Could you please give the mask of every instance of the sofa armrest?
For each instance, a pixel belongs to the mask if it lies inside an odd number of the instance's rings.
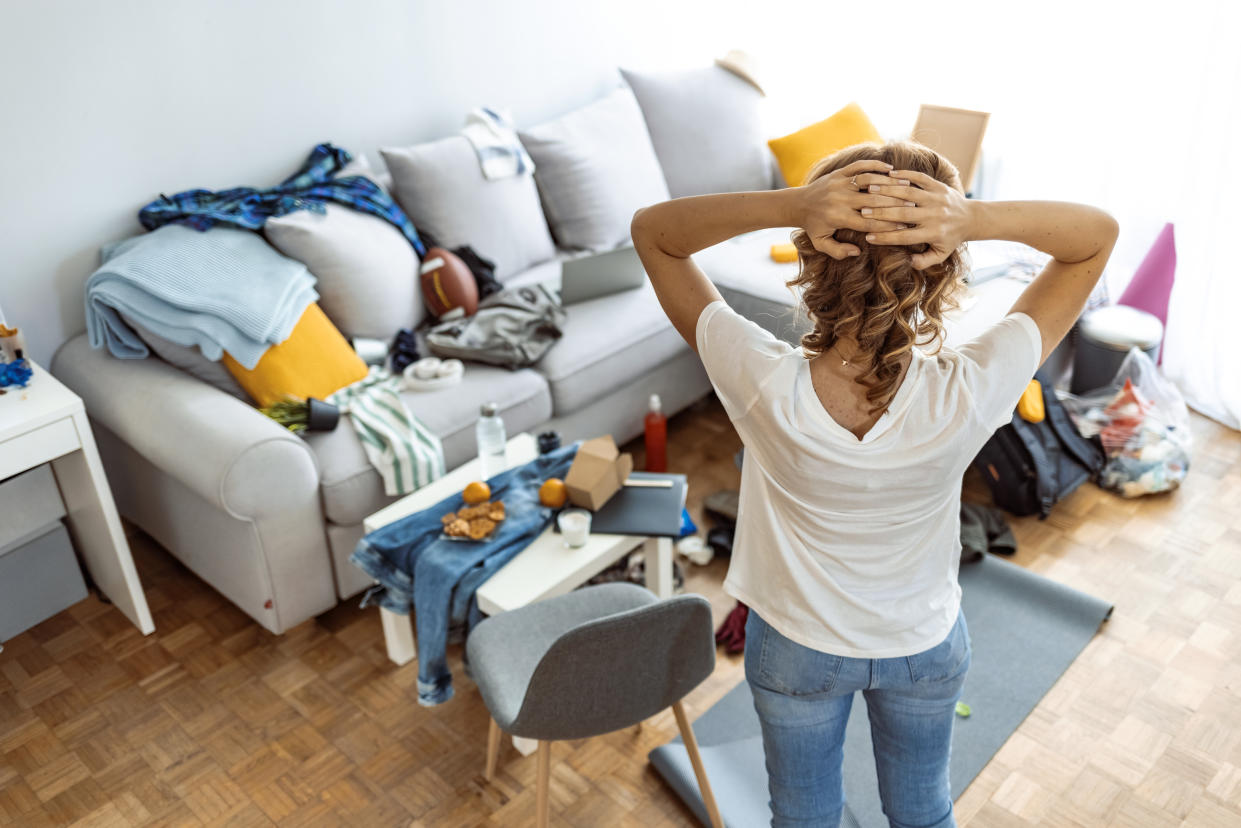
[[[85,334],[64,343],[53,359],[52,373],[83,399],[87,413],[164,472],[174,477],[200,496],[238,519],[258,519],[303,507],[309,497],[318,495],[319,471],[315,455],[302,440],[246,403],[158,359],[122,360],[90,347]]]

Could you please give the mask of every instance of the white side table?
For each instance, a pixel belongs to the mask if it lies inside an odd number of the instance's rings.
[[[33,376],[27,388],[9,387],[0,398],[0,480],[50,461],[66,510],[66,520],[76,549],[98,588],[145,635],[154,631],[153,622],[111,494],[81,399],[38,365],[32,362]]]

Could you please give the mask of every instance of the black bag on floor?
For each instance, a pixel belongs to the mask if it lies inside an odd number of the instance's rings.
[[[1040,372],[1034,376],[1041,384],[1045,416],[1041,422],[1031,423],[1015,411],[1010,423],[999,428],[986,443],[974,461],[991,491],[995,504],[1013,514],[1021,516],[1035,514],[1045,520],[1053,505],[1089,479],[1096,479],[1106,460],[1101,443],[1097,437],[1088,439],[1079,433],[1045,375]]]

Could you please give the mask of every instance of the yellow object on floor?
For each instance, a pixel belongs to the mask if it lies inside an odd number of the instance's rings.
[[[807,174],[819,160],[841,149],[861,143],[872,142],[881,143],[883,138],[858,104],[852,102],[828,118],[785,136],[767,141],[768,145],[776,157],[787,186],[801,186]]]
[[[331,394],[366,377],[368,373],[367,366],[315,302],[307,307],[287,340],[268,348],[253,370],[248,370],[226,353],[223,358],[225,366],[243,388],[259,406],[266,406],[290,396],[300,399],[312,397],[325,400]]]
[[[1018,402],[1017,411],[1022,418],[1031,423],[1039,423],[1045,419],[1045,408],[1041,383],[1036,379],[1031,379]]]
[[[798,255],[796,247],[793,243],[785,243],[783,244],[773,244],[770,249],[770,255],[773,261],[783,263],[798,262]]]

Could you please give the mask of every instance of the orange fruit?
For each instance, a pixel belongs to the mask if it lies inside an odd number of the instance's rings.
[[[482,503],[490,499],[491,493],[490,489],[487,483],[480,481],[473,481],[466,486],[463,491],[463,498],[465,502],[470,505],[474,505]]]
[[[565,505],[568,499],[567,489],[563,481],[558,478],[549,478],[540,486],[539,495],[540,502],[545,506],[552,508],[559,508]]]

